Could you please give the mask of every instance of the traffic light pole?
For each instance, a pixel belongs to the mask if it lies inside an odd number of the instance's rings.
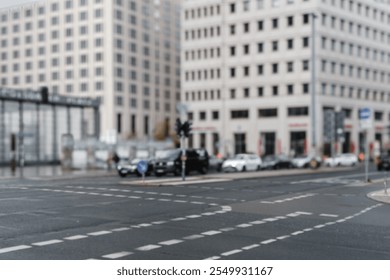
[[[181,155],[182,167],[182,181],[185,181],[185,167],[186,163],[185,165],[186,159],[186,151],[184,146],[185,138],[184,134],[182,131],[180,137],[181,144],[182,156]]]

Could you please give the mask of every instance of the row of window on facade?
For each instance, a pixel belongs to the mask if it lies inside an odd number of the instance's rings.
[[[351,86],[339,85],[339,86],[333,83],[329,83],[321,82],[321,94],[326,95],[342,97],[346,97],[352,99],[361,99],[377,101],[382,102],[390,102],[390,92],[386,93],[385,91],[381,90],[366,89],[358,87],[358,88]]]
[[[185,71],[185,81],[192,81],[214,79],[221,79],[221,73],[220,69],[204,69],[206,70],[201,70]],[[280,69],[279,65],[283,63],[270,63],[270,74],[280,74]],[[242,66],[242,77],[250,77],[251,73],[250,69],[254,67],[247,66]],[[286,63],[286,73],[294,73],[294,61],[290,61]],[[229,67],[229,78],[237,78],[237,69],[240,67]],[[263,64],[258,64],[256,67],[256,71],[257,75],[264,75],[265,73]],[[302,60],[302,66],[301,71],[309,71],[309,60]]]
[[[297,107],[287,107],[287,116],[291,117],[308,116],[309,114],[309,108],[304,106]],[[258,118],[269,118],[278,117],[278,108],[263,108],[257,110]],[[236,109],[234,110],[230,110],[230,119],[250,119],[250,110],[246,109]],[[208,111],[198,111],[198,121],[208,121],[207,115]],[[220,119],[220,112],[215,110],[210,112],[210,120],[216,121]],[[189,111],[188,116],[188,120],[194,120],[194,113]]]
[[[367,39],[371,39],[374,41],[385,43],[386,35],[386,31],[381,31],[373,27],[372,27],[358,23],[354,23],[353,21],[346,21],[344,17],[339,19],[335,16],[330,16],[323,13],[321,17],[322,19],[322,25],[331,27],[332,29],[336,29],[338,24],[339,31],[347,31],[347,25],[349,34],[355,34],[362,37],[364,36]],[[390,43],[390,33],[387,33],[387,43]],[[330,19],[330,23],[328,23],[328,18]]]
[[[269,89],[270,94],[266,94],[265,90],[266,88],[262,86],[256,88],[256,97],[274,96],[283,95],[284,92],[287,95],[293,95],[298,93],[303,94],[309,94],[309,83],[302,83],[300,86],[300,90],[297,90],[297,86],[293,84],[289,84],[285,86],[285,92],[282,91],[283,86],[277,85],[270,86]],[[185,101],[195,101],[216,100],[220,99],[220,90],[215,90],[196,91],[185,92]],[[239,90],[234,88],[229,89],[229,99],[250,98],[255,97],[252,93],[252,89],[250,87],[246,87]]]
[[[390,13],[388,13],[384,11],[380,8],[376,8],[369,5],[370,4],[364,3],[364,4],[359,1],[349,0],[322,0],[323,3],[329,4],[335,7],[336,8],[340,8],[343,10],[347,10],[353,14],[357,14],[361,16],[364,16],[373,20],[384,23],[386,22],[386,16],[387,18],[387,23],[390,24]]]
[[[386,63],[386,57],[387,55],[387,63],[390,64],[390,51],[386,55],[387,47],[383,50],[368,47],[368,46],[365,47],[361,45],[354,45],[356,44],[346,42],[342,40],[338,41],[336,39],[332,39],[322,36],[321,39],[321,48],[325,50],[329,49],[330,50],[335,52],[339,51],[342,54],[348,54],[355,57],[360,58],[364,58],[371,61],[373,60],[379,62]]]
[[[220,48],[211,48],[208,49],[189,50],[185,52],[185,58],[187,61],[192,60],[198,60],[205,59],[214,58],[214,53],[216,54],[215,58],[219,58],[221,54]],[[264,53],[265,51],[265,46],[264,42],[258,42],[253,45],[251,44],[246,44],[242,45],[240,55],[249,55],[253,54],[253,47],[256,46],[257,54]],[[278,51],[280,45],[278,40],[273,40],[270,44],[270,51]],[[235,57],[238,53],[238,49],[241,49],[237,46],[229,46],[229,53],[231,57]],[[290,50],[294,49],[294,39],[290,38],[286,40],[286,45],[285,49]],[[302,42],[300,48],[309,48],[309,37],[302,37]]]
[[[185,30],[185,40],[191,40],[206,38],[216,36],[220,36],[221,34],[220,26],[214,26],[207,28],[200,28],[189,30]],[[251,22],[243,22],[242,25],[242,30],[238,31],[237,28],[238,24],[230,24],[228,28],[230,35],[250,33],[251,27]],[[272,29],[279,29],[279,18],[273,18],[270,20]],[[288,27],[294,26],[294,17],[289,15],[286,19],[286,23]],[[257,20],[257,31],[264,31],[264,20]],[[302,14],[302,24],[306,26],[309,22],[309,14]]]
[[[298,107],[287,107],[287,117],[308,116],[309,114],[309,107],[302,106]],[[280,110],[274,107],[272,108],[265,108],[257,109],[257,118],[277,118]],[[220,112],[215,110],[210,112],[204,111],[198,111],[198,121],[208,121],[207,115],[210,114],[210,120],[215,121],[220,120]],[[250,110],[230,110],[230,119],[248,119],[250,116]],[[357,119],[359,118],[358,114],[359,110],[355,110],[350,108],[343,108],[341,109],[344,113],[345,119]],[[380,122],[384,120],[384,111],[374,111],[373,117],[374,121]],[[189,111],[188,116],[188,120],[194,120],[194,113]],[[335,108],[323,107],[323,111]],[[388,115],[388,120],[390,120],[390,112]]]
[[[381,71],[376,69],[365,68],[361,66],[351,65],[347,65],[343,63],[338,63],[334,61],[321,60],[321,71],[325,73],[330,73],[335,75],[346,76],[348,72],[348,77],[354,77],[358,79],[373,80],[371,81],[390,84],[390,72],[386,73],[385,71]],[[386,79],[386,74],[387,76],[387,82]]]
[[[75,30],[78,30],[74,27],[67,27],[64,29],[63,36],[66,37],[73,37],[75,34]],[[93,34],[98,33],[102,33],[103,31],[103,23],[95,23],[93,29]],[[83,36],[84,34],[84,36],[88,35],[88,26],[84,25],[86,26],[82,26],[78,27],[79,34],[77,35]],[[38,42],[43,42],[47,39],[45,33],[38,33],[37,36]],[[26,34],[25,37],[24,43],[29,44],[33,43],[33,39],[32,35],[31,35]],[[53,39],[59,38],[60,34],[58,30],[54,30],[50,33]],[[8,31],[7,27],[2,27],[1,30],[1,34],[3,35],[7,35]],[[32,23],[26,23],[26,28],[32,32]],[[12,30],[17,29],[16,25],[12,28],[14,29]],[[129,34],[131,34],[131,31],[129,31]],[[56,25],[58,24],[53,24]]]
[[[87,11],[81,11],[76,18],[74,13],[66,14],[64,17],[64,24],[73,24],[77,19],[79,24],[88,21],[89,15]],[[60,23],[60,18],[56,16],[52,16],[49,20],[43,19],[39,19],[36,24],[37,29],[44,29],[47,27],[58,26]],[[22,27],[24,27],[24,31],[32,31],[34,28],[34,24],[32,21],[28,21],[23,25],[18,22],[12,25],[9,30],[13,33],[18,33],[22,31]],[[94,9],[94,19],[99,19],[103,18],[103,9]],[[3,26],[1,30],[1,35],[6,35],[8,32],[8,26]]]

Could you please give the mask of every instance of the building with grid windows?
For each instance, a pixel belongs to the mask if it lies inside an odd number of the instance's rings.
[[[182,70],[182,100],[188,104],[188,117],[192,120],[194,131],[189,141],[189,146],[204,147],[215,154],[220,153],[226,156],[241,152],[253,152],[261,155],[282,153],[292,155],[309,154],[314,139],[315,149],[322,154],[329,154],[331,145],[326,136],[324,117],[326,109],[344,113],[344,121],[339,139],[338,151],[357,153],[364,150],[365,135],[359,126],[359,110],[364,107],[372,109],[373,127],[367,132],[371,150],[375,141],[385,148],[389,147],[388,127],[390,115],[390,1],[346,0],[242,0],[238,1],[226,0],[188,0],[183,3]],[[312,135],[312,89],[315,94],[315,139]],[[313,77],[315,87],[311,87]]]
[[[72,96],[101,97],[102,104],[100,110],[101,136],[117,132],[121,139],[134,138],[144,140],[152,138],[157,123],[170,120],[172,124],[176,114],[176,104],[180,96],[180,0],[117,0],[113,1],[99,0],[46,0],[0,10],[0,88],[36,89],[47,85],[49,92]],[[93,131],[93,125],[86,124],[86,130]]]

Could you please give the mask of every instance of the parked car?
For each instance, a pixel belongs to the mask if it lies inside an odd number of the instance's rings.
[[[219,172],[222,171],[222,167],[223,163],[224,160],[221,158],[219,158],[214,155],[210,155],[209,160],[209,169],[211,170],[215,170]]]
[[[139,158],[128,161],[129,160],[120,160],[117,165],[117,169],[119,176],[124,177],[125,177],[130,174],[134,174],[138,176],[142,176],[142,174],[138,172],[137,167],[138,163],[142,160],[146,161],[148,163],[148,167],[146,172],[145,175],[150,175],[153,173],[154,167],[154,160],[153,158],[145,159],[144,159]]]
[[[354,166],[358,163],[358,159],[356,155],[351,153],[346,153],[338,155],[337,155],[334,157],[327,158],[324,163],[326,167],[327,166],[331,167],[340,166]]]
[[[308,155],[298,155],[292,159],[292,163],[293,167],[298,168],[308,168],[312,159],[312,157]],[[317,166],[320,166],[322,162],[321,158],[318,155],[315,159],[317,163]]]
[[[390,155],[388,153],[384,153],[382,154],[381,154],[376,163],[377,165],[377,170],[380,171],[385,170],[389,171],[390,169]]]
[[[181,149],[174,149],[162,151],[157,155],[155,165],[154,174],[157,176],[161,176],[170,173],[172,173],[177,176],[181,174],[182,170],[182,153]],[[197,171],[202,174],[206,174],[208,172],[209,164],[209,156],[206,150],[202,149],[186,149],[186,166],[185,164],[186,175],[193,171]]]
[[[283,155],[268,155],[264,157],[261,167],[263,169],[273,169],[290,168],[293,166],[291,160],[287,156]]]
[[[250,171],[259,170],[261,169],[262,161],[260,157],[254,154],[238,154],[233,157],[235,158],[228,159],[224,161],[222,166],[222,170],[226,172],[231,171]]]

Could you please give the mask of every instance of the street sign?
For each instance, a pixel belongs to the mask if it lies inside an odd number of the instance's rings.
[[[361,129],[368,129],[372,128],[372,116],[370,108],[363,108],[359,110],[359,124]]]
[[[148,163],[146,161],[142,160],[138,162],[137,167],[137,171],[141,174],[145,174],[147,171],[148,167]]]
[[[334,141],[335,141],[335,112],[332,110],[325,110],[324,115],[324,142],[326,143],[330,143]]]

